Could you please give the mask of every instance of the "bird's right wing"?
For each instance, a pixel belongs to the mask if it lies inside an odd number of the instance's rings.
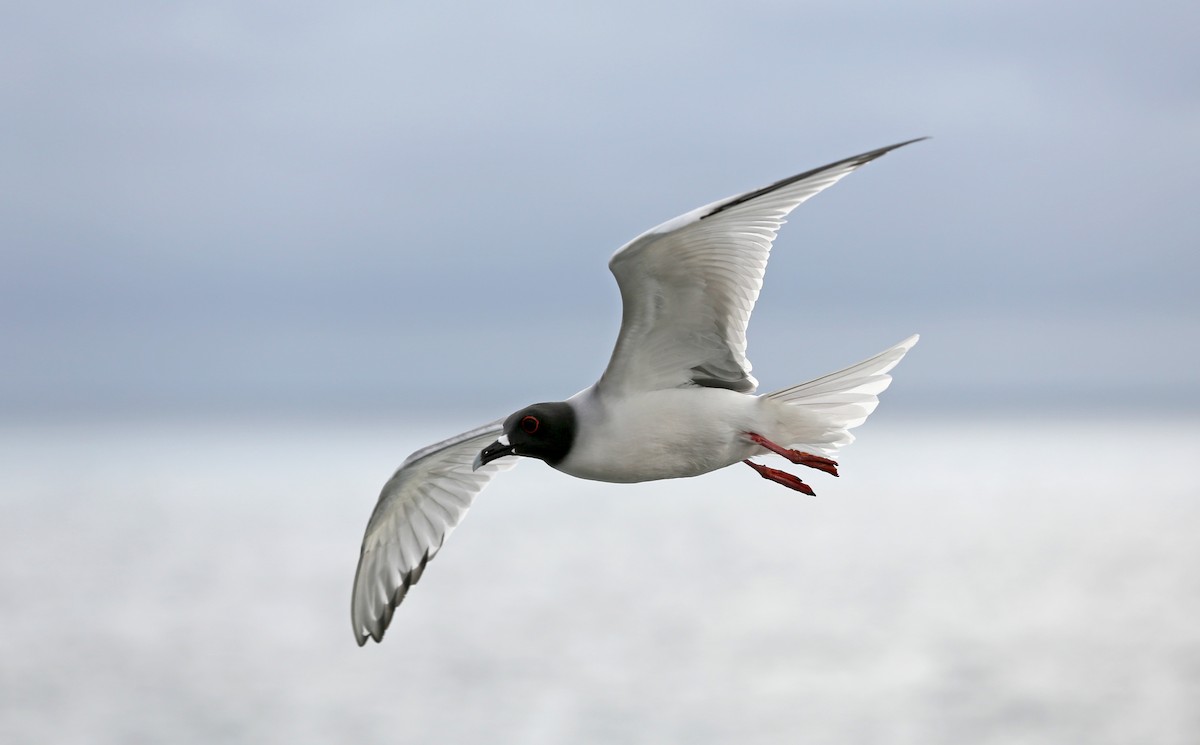
[[[410,586],[418,581],[427,563],[438,551],[451,531],[462,519],[475,497],[499,471],[511,469],[518,458],[503,458],[473,470],[474,457],[502,432],[502,419],[412,453],[384,486],[366,529],[353,588],[352,619],[356,640],[361,647],[368,637],[380,642],[396,608],[404,598]]]
[[[746,353],[746,328],[759,292],[772,243],[786,218],[797,206],[871,161],[916,139],[847,158],[708,205],[668,221],[634,239],[615,253],[609,264],[619,286],[623,304],[621,328],[610,362],[597,387],[612,395],[695,385],[724,388],[751,394],[757,386]]]

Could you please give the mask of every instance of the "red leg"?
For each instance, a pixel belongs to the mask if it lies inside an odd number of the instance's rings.
[[[785,458],[791,462],[825,472],[835,477],[839,475],[837,471],[837,462],[829,458],[787,448],[781,446],[756,433],[746,432],[747,437],[752,441],[768,450]]]
[[[754,463],[749,460],[742,461],[755,470],[765,479],[778,483],[787,487],[811,496],[815,496],[813,489],[799,478],[793,475],[777,469]]]

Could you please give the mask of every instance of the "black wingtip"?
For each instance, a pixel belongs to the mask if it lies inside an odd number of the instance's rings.
[[[930,139],[930,136],[921,136],[875,150],[858,157],[865,158],[869,160],[879,157],[887,153],[905,146]]]
[[[440,548],[440,544],[437,548],[427,549],[419,564],[414,568],[400,577],[400,581],[389,603],[385,605],[380,617],[363,633],[355,619],[355,636],[359,647],[364,647],[368,639],[372,639],[377,643],[381,643],[398,607],[405,599],[409,591],[421,578],[429,562],[437,553]]]
[[[929,136],[922,136],[873,150],[832,163],[810,171],[805,175],[810,175],[848,163],[865,164],[899,148],[929,139]],[[799,180],[798,176],[791,180]]]
[[[928,136],[922,136],[839,160],[778,181],[762,188],[741,195],[717,206],[699,219],[706,219],[729,209],[834,168],[851,165],[855,168],[865,164],[901,147],[928,139]]]

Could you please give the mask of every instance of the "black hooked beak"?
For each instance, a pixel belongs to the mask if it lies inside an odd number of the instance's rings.
[[[501,457],[509,455],[514,455],[514,446],[509,443],[507,435],[502,435],[497,441],[486,447],[475,457],[472,467],[473,471]]]

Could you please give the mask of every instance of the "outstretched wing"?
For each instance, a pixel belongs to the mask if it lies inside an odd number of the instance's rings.
[[[616,252],[609,265],[618,283],[623,301],[622,323],[614,353],[597,387],[604,393],[643,391],[696,385],[752,392],[758,386],[746,355],[746,327],[760,290],[771,245],[786,217],[794,208],[866,163],[914,140],[860,154],[697,209],[671,220],[639,236]]]
[[[472,471],[475,455],[502,432],[502,419],[412,453],[384,486],[366,529],[353,588],[352,619],[356,640],[361,647],[368,637],[380,642],[396,608],[404,598],[410,586],[419,580],[428,562],[438,552],[448,535],[461,520],[475,497],[499,471],[507,470],[516,464],[517,458],[503,458]]]

